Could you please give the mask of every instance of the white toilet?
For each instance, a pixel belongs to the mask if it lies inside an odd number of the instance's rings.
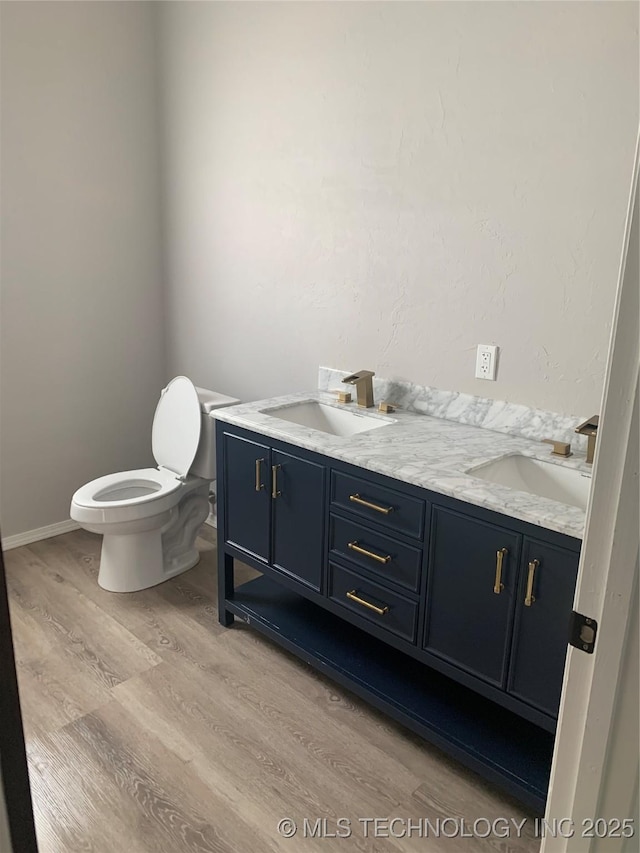
[[[103,535],[98,584],[105,589],[114,592],[131,592],[151,587],[196,565],[200,556],[194,544],[199,530],[209,513],[209,490],[211,481],[215,479],[215,420],[208,414],[214,409],[239,404],[237,399],[195,387],[187,377],[179,376],[171,381],[162,393],[155,412],[152,429],[152,452],[159,467],[126,471],[98,478],[77,490],[72,498],[70,516],[86,530]]]

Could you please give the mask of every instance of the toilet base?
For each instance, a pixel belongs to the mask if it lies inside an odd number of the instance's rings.
[[[200,481],[199,485],[184,496],[179,506],[170,511],[168,520],[162,525],[163,518],[159,519],[159,526],[155,529],[129,534],[104,534],[102,546],[98,583],[105,590],[118,593],[133,592],[155,586],[195,566],[199,561],[200,555],[194,544],[201,526],[208,516],[209,510],[208,491],[210,484],[206,481]]]

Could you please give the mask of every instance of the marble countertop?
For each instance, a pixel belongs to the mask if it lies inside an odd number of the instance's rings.
[[[576,538],[583,538],[586,512],[580,508],[477,478],[467,471],[500,458],[518,454],[576,470],[590,477],[592,466],[586,464],[584,452],[577,452],[567,459],[550,456],[550,446],[542,442],[413,412],[398,410],[389,415],[379,414],[376,409],[366,410],[365,416],[391,422],[383,429],[375,429],[348,437],[341,437],[285,421],[266,412],[270,409],[294,405],[307,401],[316,401],[358,413],[355,403],[338,404],[334,395],[319,390],[246,403],[216,410],[211,415],[217,419],[381,474]]]

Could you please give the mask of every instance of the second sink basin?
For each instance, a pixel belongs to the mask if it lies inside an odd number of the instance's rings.
[[[465,473],[491,482],[581,508],[586,509],[592,478],[579,470],[567,468],[521,455],[510,455],[474,469],[470,469]]]
[[[349,437],[356,434],[384,427],[396,422],[394,419],[382,417],[372,414],[342,409],[311,400],[292,405],[262,410],[263,413],[291,423],[310,428],[339,437]]]

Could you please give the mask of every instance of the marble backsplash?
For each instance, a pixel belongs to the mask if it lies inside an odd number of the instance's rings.
[[[575,433],[575,427],[590,416],[569,416],[508,402],[493,400],[453,391],[446,391],[401,380],[385,379],[377,376],[373,379],[375,400],[389,402],[404,410],[466,424],[533,440],[541,440],[547,438],[571,443],[574,450],[586,451],[587,439]],[[340,380],[354,371],[344,371],[320,366],[318,374],[318,391],[349,390]]]

